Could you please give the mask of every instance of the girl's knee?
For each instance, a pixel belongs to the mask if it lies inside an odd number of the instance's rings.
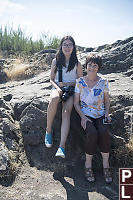
[[[67,116],[65,115],[70,116],[71,114],[71,109],[67,108],[63,108],[62,111],[62,116]]]
[[[58,104],[60,99],[60,97],[58,96],[51,98],[50,103],[53,104]]]

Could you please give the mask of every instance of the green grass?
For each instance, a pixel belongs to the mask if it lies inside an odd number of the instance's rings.
[[[60,42],[60,38],[54,35],[53,36],[48,34],[49,33],[42,34],[41,38],[39,40],[35,41],[33,41],[32,37],[30,37],[26,36],[23,30],[19,27],[18,27],[16,31],[13,27],[8,26],[2,27],[1,25],[0,30],[0,49],[1,51],[5,51],[9,54],[29,54],[29,55],[40,51],[44,49],[50,49],[50,48],[54,49],[58,48]]]

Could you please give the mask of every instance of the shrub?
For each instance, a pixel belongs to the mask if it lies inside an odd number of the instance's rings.
[[[32,37],[27,37],[24,32],[19,26],[16,31],[12,28],[14,27],[6,26],[3,28],[1,25],[0,30],[0,50],[3,51],[7,51],[9,55],[10,54],[32,54],[40,51],[47,48],[47,49],[51,48],[55,49],[58,48],[60,42],[60,38],[59,38],[56,36],[51,36],[47,33],[43,34],[42,35],[41,39],[34,41],[33,41]]]

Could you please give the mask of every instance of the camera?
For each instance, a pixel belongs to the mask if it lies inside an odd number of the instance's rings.
[[[74,94],[74,88],[76,87],[72,86],[65,86],[61,88],[63,92],[62,97],[61,95],[61,99],[63,102],[67,101],[68,98]]]

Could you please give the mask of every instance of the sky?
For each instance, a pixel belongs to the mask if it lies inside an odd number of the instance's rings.
[[[44,33],[61,38],[66,35],[72,35],[77,45],[88,47],[96,47],[101,45],[113,43],[118,40],[123,40],[129,37],[133,36],[133,0],[0,0],[0,26],[4,27],[5,25],[13,26],[16,30],[19,25],[27,36],[31,37],[35,40],[39,39],[43,33]]]

